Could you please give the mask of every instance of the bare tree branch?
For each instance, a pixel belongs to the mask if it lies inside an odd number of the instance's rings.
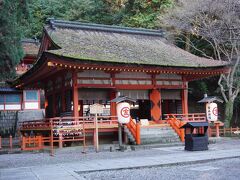
[[[233,103],[240,92],[240,23],[240,1],[238,0],[179,0],[180,5],[178,6],[164,18],[163,17],[162,22],[184,32],[191,32],[194,36],[203,37],[205,41],[212,47],[214,55],[212,56],[216,59],[222,61],[228,61],[231,66],[231,71],[226,74],[222,74],[219,79],[218,84],[225,102],[228,103]],[[188,38],[187,40],[192,48],[206,57],[209,56],[205,51],[197,48],[194,43],[191,43]],[[233,109],[228,109],[224,112],[232,116]],[[228,108],[234,107],[228,104]]]

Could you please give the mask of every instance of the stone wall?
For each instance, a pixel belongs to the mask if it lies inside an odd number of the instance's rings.
[[[16,111],[0,111],[0,136],[5,137],[9,137],[11,134],[14,138],[15,135],[17,135],[17,130],[19,122],[36,120],[43,119],[45,116],[45,112],[42,108],[41,110],[34,110]]]
[[[17,111],[0,111],[0,135],[3,137],[9,137],[10,134],[14,136],[15,136],[16,129],[17,123],[17,119],[18,119],[17,115],[18,115]]]
[[[36,120],[40,120],[44,118],[45,116],[45,110],[43,109],[39,109],[41,110],[30,110],[18,111],[18,122],[29,121]]]

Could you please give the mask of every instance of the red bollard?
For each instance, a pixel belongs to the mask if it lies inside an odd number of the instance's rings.
[[[0,149],[2,149],[2,139],[0,135]]]
[[[11,151],[12,149],[12,135],[10,135],[9,138],[9,145]]]
[[[59,148],[63,148],[63,142],[62,133],[59,133]]]

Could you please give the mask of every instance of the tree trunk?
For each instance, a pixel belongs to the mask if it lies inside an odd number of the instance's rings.
[[[233,116],[233,108],[234,102],[230,100],[229,101],[225,103],[225,123],[224,121],[225,127],[230,127],[232,118]]]

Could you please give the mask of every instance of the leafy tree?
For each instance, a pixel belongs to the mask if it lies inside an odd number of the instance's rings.
[[[14,70],[13,70],[15,66],[23,56],[23,51],[21,47],[21,40],[22,36],[23,26],[27,24],[28,11],[27,2],[26,0],[3,0],[1,1],[0,2],[0,12],[1,10],[0,17],[0,69],[1,67],[0,78],[2,80],[14,76]]]
[[[114,14],[118,9],[115,9],[115,3],[102,0],[75,0],[70,4],[69,11],[66,12],[65,19],[77,21],[82,21],[98,23],[107,24],[114,24],[113,18]]]
[[[152,28],[156,28],[157,26],[157,22],[159,14],[163,14],[167,9],[172,7],[174,4],[174,0],[129,0],[126,4],[126,8],[122,10],[122,20],[121,24],[131,27],[135,27]]]
[[[65,0],[31,0],[29,7],[31,16],[30,27],[30,31],[26,31],[25,34],[26,37],[36,37],[40,38],[41,36],[43,26],[45,23],[47,18],[52,17],[59,19],[77,21],[107,24],[116,24],[114,18],[115,14],[118,12],[119,8],[117,8],[119,3],[114,1],[100,0],[71,0],[73,1]]]
[[[69,9],[72,1],[66,0],[30,0],[29,4],[30,18],[29,23],[30,27],[30,31],[25,31],[25,36],[28,37],[33,38],[31,37],[36,37],[40,38],[42,33],[43,26],[45,23],[47,18],[51,17],[55,17],[61,19],[65,19],[66,13]],[[76,0],[73,1],[74,2],[76,2]]]
[[[123,25],[131,27],[138,27],[153,28],[157,27],[157,19],[158,15],[165,12],[165,10],[173,6],[174,4],[174,0],[71,0],[73,1],[65,0],[30,0],[29,6],[31,17],[30,26],[31,27],[25,30],[25,37],[41,37],[42,28],[47,18],[52,17],[60,19],[78,21],[106,24]]]

